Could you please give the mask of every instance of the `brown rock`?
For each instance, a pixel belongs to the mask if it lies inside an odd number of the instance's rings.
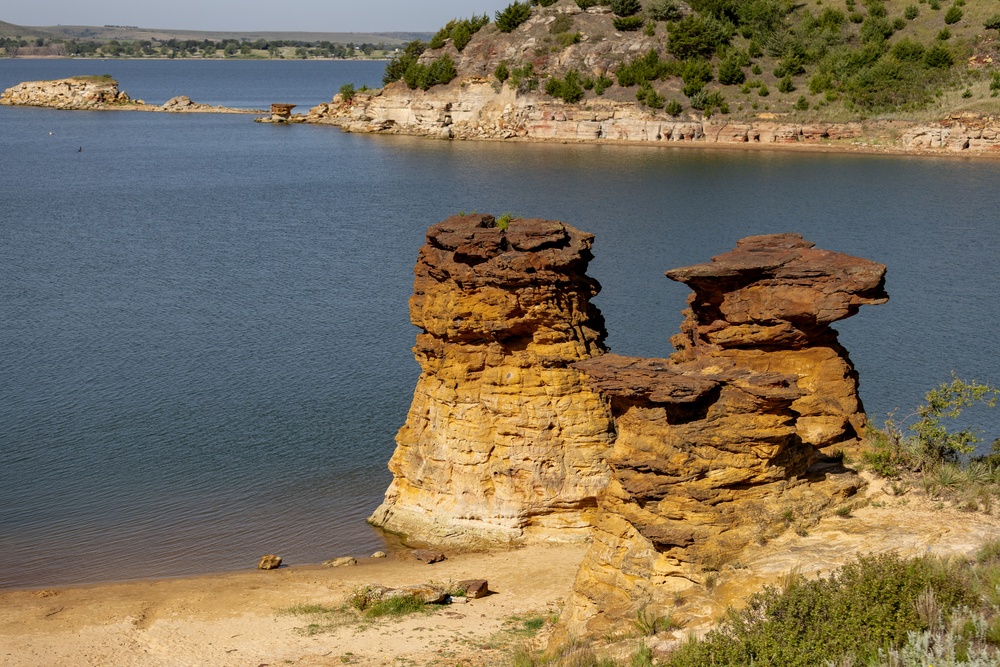
[[[416,559],[429,564],[440,562],[447,559],[446,558],[445,554],[437,551],[419,549],[412,551],[413,555]]]
[[[348,557],[340,557],[324,561],[323,565],[330,567],[345,567],[357,565],[357,561],[355,558],[347,556]]]
[[[817,249],[796,234],[743,238],[734,250],[704,264],[673,270],[666,274],[694,288],[680,335],[672,339],[678,350],[670,359],[637,359],[610,354],[577,363],[592,386],[610,398],[618,433],[609,463],[613,473],[594,522],[593,543],[583,561],[563,621],[569,633],[602,633],[629,623],[643,606],[669,609],[676,594],[707,580],[708,573],[735,559],[749,545],[767,542],[788,528],[790,516],[807,521],[856,492],[862,482],[853,472],[817,461],[817,447],[852,445],[866,420],[857,395],[857,376],[829,323],[854,314],[862,305],[884,303],[884,265]]]
[[[398,588],[386,589],[380,599],[389,599],[401,597],[414,597],[426,604],[438,604],[444,602],[448,596],[447,592],[441,587],[428,584],[424,584]]]
[[[406,422],[397,435],[397,448],[388,465],[395,478],[369,522],[426,544],[481,545],[523,541],[584,539],[598,493],[608,481],[606,458],[614,436],[607,403],[583,383],[583,374],[570,364],[605,352],[603,318],[590,301],[600,288],[586,273],[593,237],[561,222],[535,219],[513,219],[506,230],[495,226],[491,215],[455,216],[431,227],[417,261],[410,310],[412,322],[422,329],[413,350],[422,370]]]
[[[257,568],[261,570],[271,570],[279,568],[282,563],[282,558],[272,554],[261,556]]]
[[[457,585],[465,591],[464,597],[471,599],[478,599],[484,597],[489,593],[488,586],[488,582],[485,580],[463,580]]]

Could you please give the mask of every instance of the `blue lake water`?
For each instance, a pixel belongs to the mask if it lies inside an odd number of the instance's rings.
[[[344,134],[332,127],[255,125],[248,116],[89,112],[0,107],[0,477],[0,559],[17,565],[0,572],[0,587],[48,585],[250,568],[262,553],[278,553],[294,564],[374,551],[385,543],[363,520],[378,503],[390,478],[386,468],[419,371],[410,352],[415,332],[406,314],[414,261],[427,226],[462,209],[561,219],[597,235],[591,272],[605,287],[597,302],[606,316],[613,351],[666,357],[688,290],[661,275],[669,268],[705,261],[749,234],[796,231],[823,247],[887,263],[890,300],[836,326],[860,373],[865,406],[876,421],[896,407],[904,413],[953,371],[963,378],[1000,383],[999,329],[1000,162],[719,150],[455,142]],[[330,99],[343,82],[378,86],[383,63],[0,60],[0,85],[80,74],[112,74],[132,97],[158,103],[182,93],[198,102],[258,109],[281,101],[307,107]],[[1000,415],[978,414],[990,440],[1000,434]]]

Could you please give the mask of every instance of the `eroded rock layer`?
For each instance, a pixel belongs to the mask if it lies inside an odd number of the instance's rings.
[[[795,525],[810,525],[830,506],[856,493],[860,479],[833,460],[819,461],[819,447],[848,447],[864,424],[855,371],[828,324],[856,313],[861,305],[885,302],[884,265],[817,249],[796,234],[744,238],[734,250],[707,263],[667,272],[694,289],[681,333],[671,340],[679,350],[669,359],[641,359],[606,355],[574,365],[587,373],[590,385],[611,399],[618,435],[609,463],[613,473],[594,522],[593,543],[583,561],[563,622],[569,633],[603,633],[635,619],[636,611],[650,605],[662,614],[676,611],[688,589],[710,584],[717,571],[738,559],[747,546],[763,544]]]
[[[707,263],[667,271],[667,276],[693,288],[680,332],[670,340],[677,350],[672,359],[682,361],[708,356],[733,360],[739,368],[795,375],[804,394],[791,406],[798,414],[796,429],[800,439],[818,448],[851,450],[862,433],[867,419],[858,395],[858,377],[845,349],[837,342],[837,334],[829,324],[857,313],[861,306],[885,303],[888,297],[884,290],[885,266],[868,260],[814,248],[814,244],[795,234],[776,234],[742,238],[733,251],[715,257]]]
[[[471,546],[521,541],[583,539],[596,505],[596,496],[608,481],[607,455],[615,437],[608,403],[583,383],[583,374],[570,364],[605,352],[603,318],[589,300],[599,291],[598,283],[586,275],[593,236],[560,222],[535,219],[513,219],[505,230],[488,215],[455,216],[430,228],[417,262],[410,308],[412,322],[422,329],[413,350],[422,370],[406,422],[397,435],[397,448],[388,465],[395,478],[369,522],[418,542]]]

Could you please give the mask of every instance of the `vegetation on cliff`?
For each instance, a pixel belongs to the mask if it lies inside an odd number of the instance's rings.
[[[525,0],[496,11],[494,22],[487,24],[487,16],[451,20],[428,44],[414,42],[389,65],[384,82],[399,81],[413,64],[428,66],[446,53],[453,57],[458,78],[489,77],[497,71],[495,88],[505,85],[526,93],[507,73],[530,67],[540,90],[567,103],[585,105],[601,94],[618,101],[636,101],[651,111],[676,115],[685,110],[726,114],[791,113],[803,117],[841,118],[920,110],[986,110],[1000,91],[1000,56],[994,31],[1000,29],[1000,14],[985,0],[885,0],[817,0],[813,4],[783,0]]]

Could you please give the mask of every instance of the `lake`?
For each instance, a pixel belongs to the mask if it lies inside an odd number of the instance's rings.
[[[370,553],[386,544],[365,522],[391,480],[386,468],[419,371],[410,351],[416,331],[406,313],[414,260],[428,226],[460,210],[554,218],[597,234],[590,273],[604,285],[598,299],[615,353],[668,356],[688,290],[662,276],[667,269],[705,261],[749,234],[794,231],[827,248],[887,263],[890,300],[836,326],[860,373],[862,399],[875,422],[897,407],[903,415],[954,371],[961,378],[1000,383],[1000,360],[993,345],[1000,327],[999,161],[640,147],[481,143],[345,134],[332,127],[254,124],[251,116],[89,112],[0,107],[0,324],[0,554],[6,563],[0,587],[44,586],[248,568],[264,553],[279,553],[292,565]],[[378,86],[383,62],[0,60],[0,90],[25,80],[108,73],[133,97],[157,104],[182,93],[201,103],[254,108],[285,101],[307,107],[329,100],[343,83]],[[991,440],[1000,434],[1000,416],[976,414]]]

